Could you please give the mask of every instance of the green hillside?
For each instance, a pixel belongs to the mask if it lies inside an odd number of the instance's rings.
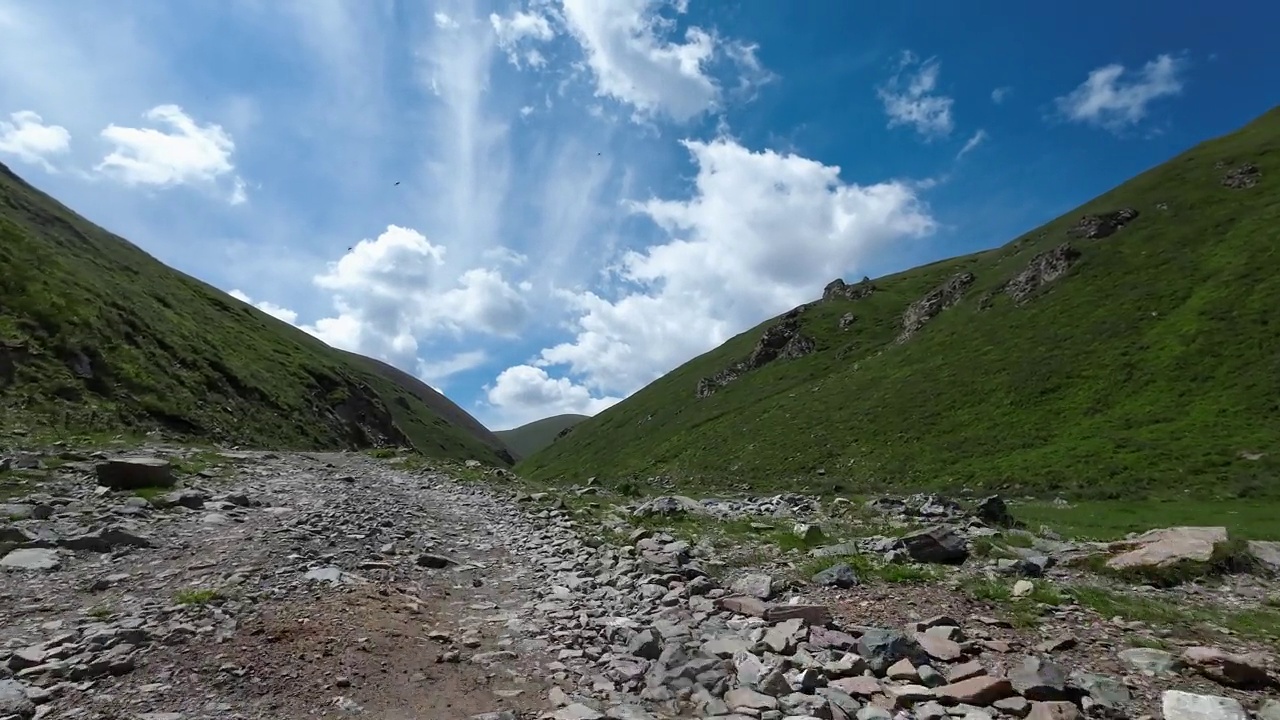
[[[688,483],[873,490],[895,488],[997,489],[1091,497],[1280,495],[1280,113],[1278,108],[1229,136],[1206,142],[1002,247],[849,286],[829,286],[826,299],[805,306],[790,320],[775,318],[690,361],[517,466],[537,479],[599,477],[604,481],[665,475]]]
[[[493,436],[479,437],[475,425],[459,422],[457,407],[440,396],[430,397],[360,359],[333,349],[313,337],[160,262],[124,240],[89,222],[0,166],[0,436],[51,437],[81,434],[160,432],[169,435],[261,447],[300,448],[355,448],[391,444],[412,445],[427,455],[502,463]]]
[[[534,421],[510,430],[497,431],[495,435],[505,442],[518,459],[528,457],[557,440],[557,436],[587,419],[588,416],[573,414],[563,414]]]

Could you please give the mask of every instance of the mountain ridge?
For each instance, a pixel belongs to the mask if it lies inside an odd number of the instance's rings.
[[[92,223],[0,164],[0,409],[5,419],[0,434],[63,435],[154,432],[245,446],[298,449],[359,448],[392,445],[412,446],[427,455],[508,465],[512,459],[499,440],[444,396],[433,396],[377,367],[370,358],[360,361],[198,279],[167,266],[132,243]]]
[[[1178,492],[1205,496],[1276,494],[1280,430],[1280,357],[1265,341],[1278,335],[1266,309],[1280,304],[1280,281],[1264,268],[1280,267],[1273,230],[1280,222],[1280,109],[1273,109],[1235,132],[1202,143],[1001,246],[852,284],[832,281],[821,299],[775,317],[675,369],[516,466],[536,479],[599,477],[603,481],[643,482],[664,477],[678,482],[767,488],[818,487],[841,489],[963,488],[1104,497]]]

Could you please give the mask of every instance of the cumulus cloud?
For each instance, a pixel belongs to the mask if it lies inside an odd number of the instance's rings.
[[[728,59],[737,69],[741,83],[763,82],[768,77],[755,56],[755,46],[736,40],[727,40],[697,26],[686,27],[682,42],[668,38],[675,24],[657,13],[665,3],[660,0],[617,0],[605,3],[592,0],[562,0],[564,20],[570,32],[582,47],[595,80],[597,95],[607,96],[632,106],[643,116],[663,114],[677,121],[687,121],[718,106],[723,90],[711,73],[711,65],[719,56]],[[687,3],[675,3],[675,11],[684,13]]]
[[[168,129],[125,127],[111,124],[101,131],[101,137],[115,147],[97,166],[96,170],[130,185],[171,186],[185,184],[213,184],[223,177],[229,178],[233,188],[228,199],[235,205],[246,200],[244,181],[234,174],[235,167],[231,159],[235,146],[231,137],[219,124],[200,125],[178,106],[169,104],[157,106],[144,113],[143,118]]]
[[[499,410],[499,420],[493,425],[505,428],[515,427],[547,416],[569,413],[593,415],[619,402],[619,397],[593,397],[587,389],[564,378],[552,378],[544,369],[528,365],[519,365],[508,368],[500,373],[492,385],[486,387],[486,397],[489,404]]]
[[[463,272],[451,288],[444,278],[446,248],[432,243],[418,231],[390,224],[376,239],[363,239],[313,280],[317,286],[332,293],[336,315],[323,318],[303,328],[331,345],[384,359],[405,367],[413,367],[421,338],[437,332],[478,333],[512,336],[525,321],[529,309],[522,295],[495,269],[473,268]]]
[[[562,365],[581,382],[555,378],[555,388],[566,397],[607,399],[627,395],[682,362],[717,345],[759,321],[816,297],[825,282],[839,275],[855,274],[875,252],[898,240],[928,234],[936,226],[912,185],[895,181],[863,186],[841,181],[838,168],[792,154],[751,150],[725,138],[711,142],[683,141],[698,168],[693,196],[686,200],[651,199],[631,206],[667,233],[668,241],[622,255],[614,273],[627,289],[614,301],[593,292],[563,293],[577,313],[572,340],[544,349],[532,366],[539,369]],[[533,387],[543,376],[521,369],[516,376]],[[500,404],[512,396],[490,394],[490,403]]]
[[[26,163],[37,165],[50,172],[55,172],[56,168],[48,161],[48,157],[65,154],[69,151],[71,136],[67,129],[58,125],[46,125],[40,115],[32,111],[20,111],[10,114],[10,121],[0,121],[0,154],[12,155]]]
[[[238,289],[232,289],[228,294],[241,301],[254,306],[265,313],[285,322],[297,326],[298,314],[294,311],[267,301],[254,302],[250,296]]]
[[[1058,110],[1070,121],[1090,124],[1113,130],[1139,123],[1147,114],[1149,105],[1157,99],[1181,94],[1183,82],[1180,76],[1186,65],[1185,60],[1166,54],[1161,54],[1134,73],[1130,73],[1123,65],[1116,63],[1097,68],[1090,72],[1086,80],[1071,92],[1055,99]]]
[[[1001,86],[1003,87],[998,87],[992,90],[991,95],[992,102],[996,104],[1002,104],[1007,97],[1012,92],[1012,88],[1007,86]]]
[[[940,64],[933,58],[922,61],[911,51],[903,51],[897,71],[886,84],[877,89],[877,93],[889,118],[888,127],[892,128],[904,125],[913,127],[926,141],[949,135],[955,126],[951,114],[953,98],[935,92],[940,71]]]

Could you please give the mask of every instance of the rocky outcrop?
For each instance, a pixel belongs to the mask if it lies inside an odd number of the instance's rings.
[[[842,279],[838,278],[829,283],[824,289],[822,299],[825,303],[836,299],[857,300],[867,297],[874,293],[877,289],[870,279],[864,276],[861,281],[852,285],[847,284]]]
[[[751,371],[779,359],[794,359],[808,355],[815,351],[816,345],[813,340],[800,332],[800,323],[798,317],[803,310],[799,308],[784,315],[782,320],[766,328],[749,357],[698,382],[696,393],[697,398],[704,398],[714,394],[717,390]]]
[[[1003,291],[1012,298],[1015,303],[1024,303],[1041,287],[1062,277],[1081,257],[1081,252],[1068,243],[1062,243],[1056,247],[1033,257],[1026,267],[1008,282],[1004,285]]]
[[[1068,230],[1068,236],[1090,239],[1102,239],[1110,236],[1139,216],[1139,211],[1133,208],[1125,208],[1101,214],[1091,214],[1082,216],[1075,226]]]
[[[976,279],[972,272],[965,271],[956,274],[921,298],[910,305],[902,316],[902,330],[898,337],[898,342],[903,342],[909,339],[922,327],[939,314],[959,302],[963,295]]]
[[[1236,189],[1247,189],[1256,186],[1262,174],[1256,165],[1245,162],[1229,171],[1221,178],[1221,184],[1227,188]]]
[[[856,316],[852,313],[845,313],[839,320],[839,327],[841,330],[845,330],[852,326],[856,321]]]

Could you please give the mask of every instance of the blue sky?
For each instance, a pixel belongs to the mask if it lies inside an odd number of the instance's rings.
[[[1263,35],[1280,22],[1280,8],[1259,2],[1211,15],[1203,3],[1011,3],[888,3],[677,0],[561,0],[400,2],[382,0],[228,0],[224,2],[0,0],[0,160],[73,208],[163,260],[342,347],[381,357],[428,380],[493,428],[503,428],[559,412],[596,413],[682,362],[778,312],[816,297],[831,278],[872,276],[1003,243],[1203,139],[1233,130],[1277,103],[1280,50]]]

